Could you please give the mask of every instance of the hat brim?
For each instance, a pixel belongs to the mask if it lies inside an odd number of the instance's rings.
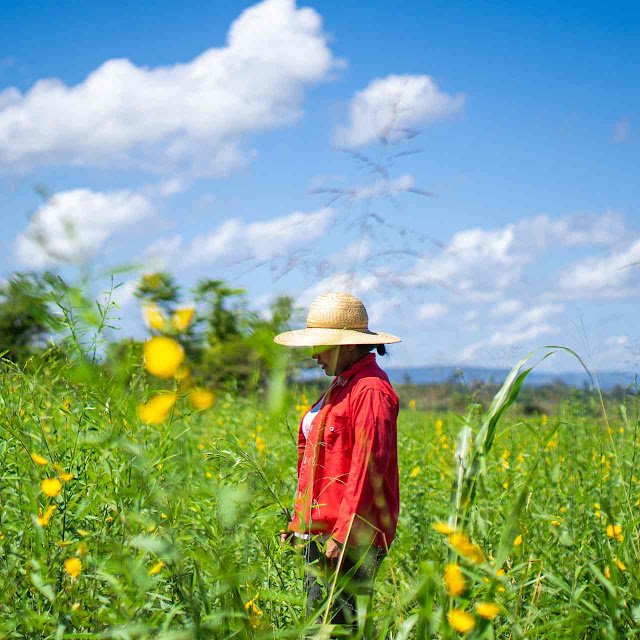
[[[388,344],[401,342],[400,338],[391,334],[380,332],[360,331],[348,329],[306,328],[306,329],[284,332],[274,337],[274,342],[285,346],[296,347],[308,347],[328,345],[369,344]]]

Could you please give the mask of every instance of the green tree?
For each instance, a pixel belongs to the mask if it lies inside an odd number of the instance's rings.
[[[32,273],[15,273],[0,288],[0,352],[7,350],[6,357],[16,362],[22,362],[35,353],[42,350],[47,335],[54,331],[58,323],[52,314],[49,304],[50,299],[48,289],[41,277]]]

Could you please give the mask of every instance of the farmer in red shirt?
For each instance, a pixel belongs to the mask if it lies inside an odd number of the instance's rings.
[[[301,420],[298,441],[298,481],[293,517],[282,537],[283,542],[292,538],[291,533],[305,540],[305,557],[310,567],[304,576],[307,595],[307,613],[311,614],[322,602],[322,593],[330,578],[327,568],[343,577],[349,572],[350,580],[340,585],[342,593],[335,604],[333,622],[353,626],[356,615],[356,595],[371,595],[375,574],[395,535],[399,508],[399,497],[396,424],[398,412],[398,399],[386,375],[377,364],[373,348],[382,356],[386,353],[384,344],[399,342],[399,338],[386,333],[375,333],[369,330],[366,309],[359,299],[347,293],[325,293],[314,300],[307,315],[307,329],[282,333],[275,337],[276,342],[283,345],[312,347],[312,356],[328,376],[336,376],[329,388]]]

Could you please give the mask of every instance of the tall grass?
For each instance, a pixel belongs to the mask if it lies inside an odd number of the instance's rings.
[[[152,426],[141,421],[137,409],[158,388],[136,357],[122,362],[121,370],[109,371],[93,362],[95,338],[83,341],[81,327],[68,315],[70,341],[76,357],[58,348],[20,368],[3,361],[0,378],[0,565],[4,581],[0,596],[0,636],[7,638],[265,638],[339,634],[341,630],[305,619],[301,556],[297,550],[280,544],[277,533],[286,523],[295,486],[295,428],[307,399],[298,388],[284,389],[280,410],[269,413],[269,396],[219,393],[213,408],[197,411],[181,396],[164,421]],[[373,607],[362,615],[358,634],[381,638],[455,638],[466,623],[468,638],[620,638],[637,636],[640,608],[637,529],[640,494],[638,463],[638,403],[633,393],[617,415],[595,419],[570,397],[556,416],[523,417],[514,403],[524,377],[518,366],[486,413],[472,405],[465,419],[451,412],[437,415],[410,408],[400,414],[399,435],[402,509],[397,538],[381,568]],[[447,565],[456,565],[461,580],[443,580]],[[42,482],[58,479],[59,493]],[[72,311],[73,300],[60,298],[62,304]]]

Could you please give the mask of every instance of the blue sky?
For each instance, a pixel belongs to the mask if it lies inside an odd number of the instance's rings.
[[[88,263],[95,272],[135,261],[144,264],[140,272],[162,265],[187,287],[203,276],[222,278],[246,288],[253,305],[263,308],[278,292],[294,295],[302,306],[324,290],[347,289],[363,298],[370,312],[372,327],[398,334],[405,340],[391,351],[394,365],[462,363],[506,367],[531,348],[549,343],[570,345],[602,369],[637,369],[640,347],[637,325],[640,263],[640,87],[640,18],[632,3],[529,3],[407,2],[392,10],[388,3],[330,2],[297,5],[289,0],[267,0],[261,3],[155,3],[152,10],[139,3],[60,3],[42,6],[5,4],[0,34],[0,215],[5,231],[0,238],[0,278],[18,270],[56,268],[73,280]],[[131,295],[138,274],[121,275],[122,334],[143,335],[140,314]],[[572,361],[560,357],[548,368],[576,369]],[[46,204],[34,191],[41,184],[50,195]],[[433,191],[437,198],[418,194],[410,189]]]

